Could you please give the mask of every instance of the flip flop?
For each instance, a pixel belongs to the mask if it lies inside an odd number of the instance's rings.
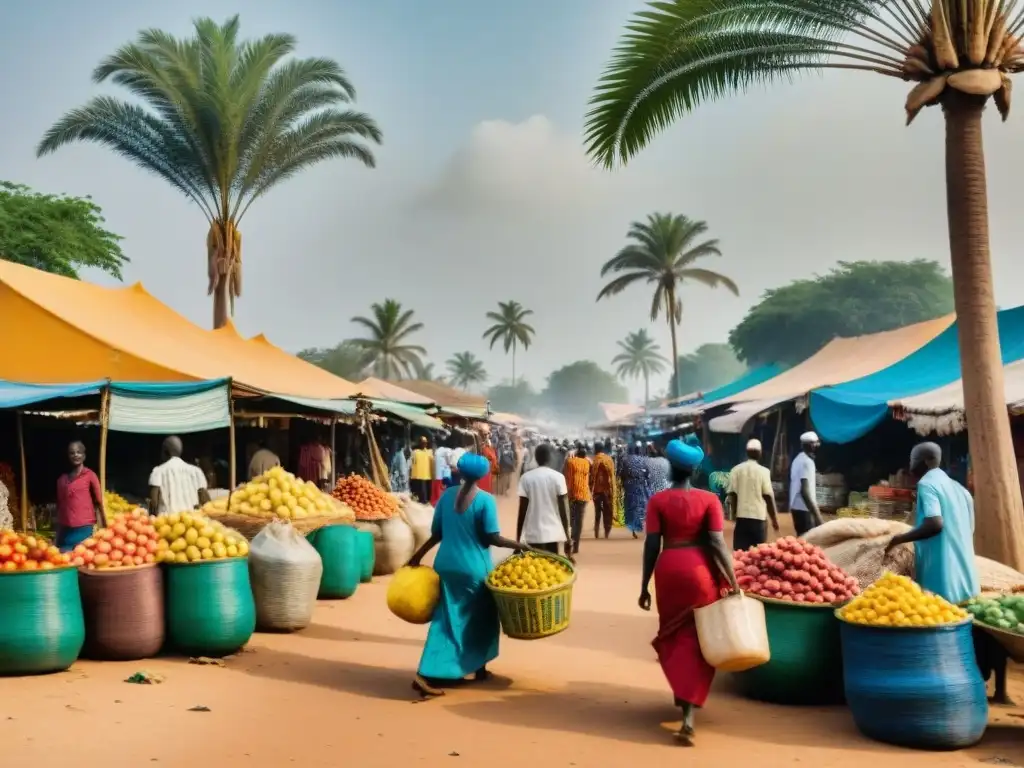
[[[445,695],[444,691],[438,688],[431,686],[421,675],[416,675],[412,684],[412,688],[419,693],[424,698],[431,698]]]

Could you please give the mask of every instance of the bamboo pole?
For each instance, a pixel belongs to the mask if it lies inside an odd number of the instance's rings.
[[[104,389],[101,397],[100,424],[101,431],[100,436],[100,442],[99,465],[100,473],[99,478],[101,490],[101,498],[105,500],[105,496],[107,488],[106,482],[107,478],[107,448],[109,428],[110,391],[109,386]]]
[[[234,399],[229,395],[229,498],[237,483],[237,463],[236,440],[236,432],[234,414]]]
[[[20,495],[19,504],[20,508],[21,530],[26,533],[28,527],[28,514],[29,510],[28,499],[27,468],[27,461],[24,440],[23,414],[19,411],[16,415],[17,435],[20,457]]]
[[[336,426],[338,422],[337,416],[331,420],[330,429],[330,458],[331,464],[330,489],[334,488],[337,482],[338,474],[337,468],[336,437]]]

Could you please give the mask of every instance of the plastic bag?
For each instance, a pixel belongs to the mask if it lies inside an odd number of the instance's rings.
[[[290,523],[280,520],[273,520],[251,541],[249,559],[250,574],[257,615],[257,626],[264,629],[283,630],[295,630],[303,628],[311,622],[323,571],[321,556],[305,537],[298,533]]]
[[[387,575],[392,574],[407,563],[416,550],[414,535],[409,525],[399,517],[394,517],[380,522],[381,538],[375,542],[376,551],[375,558],[374,575]]]
[[[398,568],[390,584],[387,593],[387,604],[390,611],[400,619],[413,624],[424,624],[430,621],[440,598],[440,580],[438,574],[431,568],[426,566],[408,567]]]
[[[748,670],[770,661],[770,652],[764,605],[759,601],[740,594],[734,594],[695,610],[694,615],[701,652],[708,664],[721,671],[736,672]]]

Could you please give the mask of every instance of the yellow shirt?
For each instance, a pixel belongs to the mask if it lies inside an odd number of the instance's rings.
[[[767,517],[767,506],[764,495],[772,496],[773,492],[770,473],[769,469],[753,459],[749,459],[735,467],[731,470],[728,492],[736,494],[736,512],[737,518],[746,518],[765,521]]]
[[[418,448],[412,451],[411,461],[410,476],[410,480],[432,480],[431,472],[433,463],[433,450]]]

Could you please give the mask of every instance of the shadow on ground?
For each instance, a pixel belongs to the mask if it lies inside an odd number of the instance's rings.
[[[423,639],[397,637],[358,631],[324,624],[314,623],[294,634],[299,637],[314,639],[347,642],[358,642],[414,646],[423,646]]]

